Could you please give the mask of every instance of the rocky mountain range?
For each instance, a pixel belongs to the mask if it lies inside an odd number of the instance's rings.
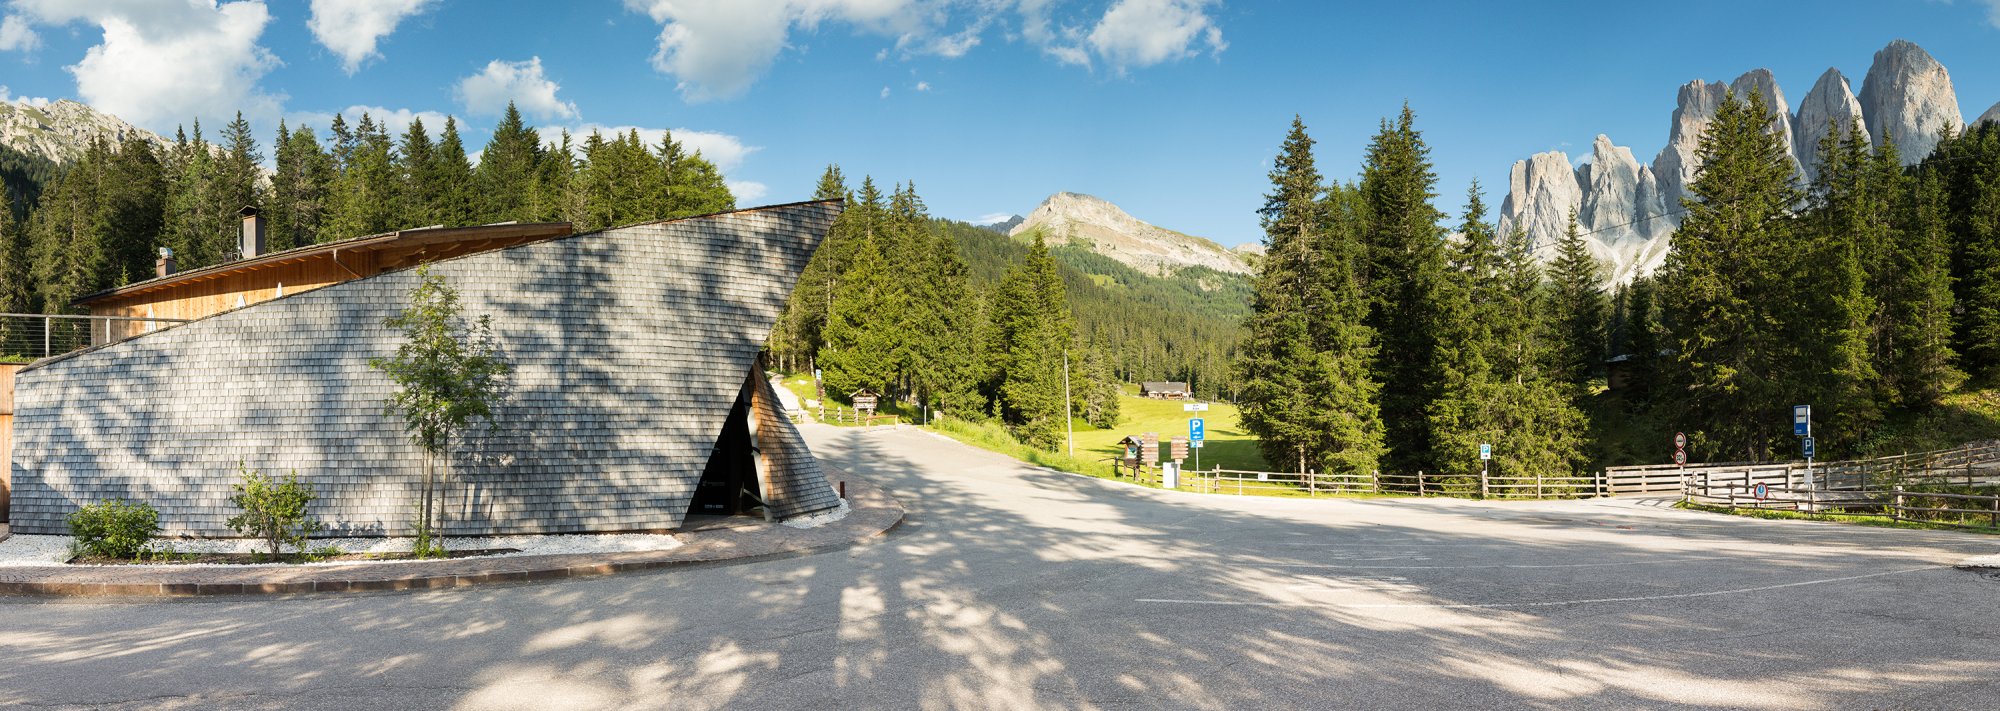
[[[1574,166],[1566,152],[1550,151],[1516,162],[1510,170],[1508,192],[1500,210],[1499,227],[1503,235],[1518,225],[1533,236],[1544,256],[1551,255],[1573,209],[1591,250],[1615,284],[1655,271],[1666,257],[1670,237],[1679,223],[1680,201],[1699,167],[1697,148],[1701,135],[1727,94],[1760,95],[1774,112],[1772,126],[1784,139],[1803,182],[1810,179],[1818,161],[1817,144],[1829,131],[1829,121],[1844,125],[1858,119],[1878,146],[1885,135],[1893,140],[1906,164],[1918,162],[1934,148],[1947,124],[1956,129],[1966,125],[1947,69],[1917,45],[1898,39],[1876,53],[1858,95],[1838,69],[1827,69],[1793,110],[1771,71],[1757,68],[1729,82],[1696,80],[1680,86],[1666,145],[1650,164],[1640,163],[1629,148],[1616,145],[1605,134],[1596,137],[1588,160]],[[2000,103],[1975,120],[2000,120]]]
[[[1039,231],[1051,245],[1072,244],[1084,247],[1146,273],[1165,277],[1184,266],[1199,266],[1230,274],[1249,274],[1253,271],[1245,257],[1261,251],[1233,251],[1209,240],[1161,228],[1137,219],[1110,202],[1093,196],[1059,191],[1006,232],[1013,237],[1023,237]]]
[[[114,144],[136,135],[164,148],[171,144],[168,139],[86,105],[65,99],[45,103],[21,101],[0,102],[0,143],[21,152],[41,156],[59,164],[70,162],[80,157],[95,137],[102,136]]]

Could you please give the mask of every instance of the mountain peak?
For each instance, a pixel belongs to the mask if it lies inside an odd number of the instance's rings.
[[[1007,234],[1018,237],[1039,231],[1051,245],[1075,244],[1145,272],[1158,275],[1167,275],[1184,266],[1200,266],[1227,273],[1248,274],[1252,270],[1241,256],[1209,240],[1158,227],[1138,219],[1107,200],[1082,193],[1057,192],[1046,199]]]
[[[165,138],[84,104],[63,98],[45,104],[22,101],[0,102],[0,143],[25,153],[37,155],[60,164],[74,161],[82,155],[92,140],[100,136],[115,144],[135,135],[163,148],[170,143]]]

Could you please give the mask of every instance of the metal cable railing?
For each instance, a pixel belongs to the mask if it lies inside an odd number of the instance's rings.
[[[187,322],[181,319],[162,318],[0,313],[0,362],[29,362],[123,340],[148,333],[162,326]]]

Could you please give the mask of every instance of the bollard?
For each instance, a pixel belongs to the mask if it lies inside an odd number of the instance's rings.
[[[1904,503],[1904,498],[1903,487],[1900,483],[1894,486],[1893,505],[1891,509],[1891,515],[1892,521],[1900,521]]]
[[[846,500],[847,498],[845,483],[844,480],[837,482],[837,496],[842,500]]]

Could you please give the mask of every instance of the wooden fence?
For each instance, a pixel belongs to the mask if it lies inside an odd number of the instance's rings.
[[[1887,489],[1845,490],[1746,484],[1739,481],[1719,482],[1705,480],[1691,483],[1683,493],[1690,503],[1739,509],[1782,510],[1854,516],[1866,516],[1971,528],[2000,528],[2000,490],[1989,493],[1969,493],[1975,488],[1940,484],[1918,488],[1897,484]]]
[[[1701,464],[1688,466],[1662,465],[1610,468],[1601,473],[1610,494],[1681,493],[1688,487],[1765,484],[1770,487],[1803,489],[1809,477],[1815,489],[1836,491],[1887,490],[1894,486],[1929,486],[1949,484],[1969,486],[2000,486],[2000,442],[1983,442],[1952,449],[1863,459],[1814,463],[1809,469],[1804,461],[1756,464],[1750,463]]]
[[[1556,498],[1584,498],[1606,495],[1602,475],[1554,477],[1503,477],[1478,475],[1398,474],[1340,474],[1316,472],[1269,472],[1217,468],[1205,470],[1183,470],[1179,488],[1199,492],[1243,495],[1312,496],[1322,495],[1387,495],[1533,499]],[[1157,483],[1159,475],[1156,470],[1148,477]]]

